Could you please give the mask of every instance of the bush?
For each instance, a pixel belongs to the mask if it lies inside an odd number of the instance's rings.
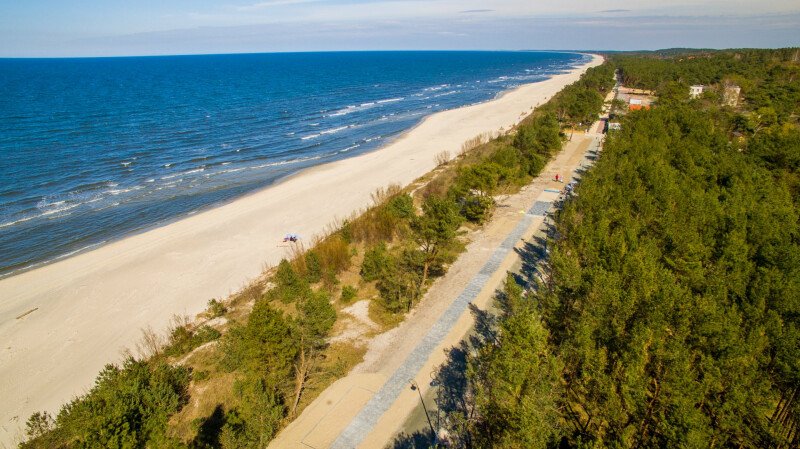
[[[454,182],[453,189],[461,195],[477,194],[483,196],[492,195],[499,183],[500,179],[504,177],[506,171],[500,165],[490,162],[484,162],[460,168],[457,176]]]
[[[267,297],[271,300],[277,299],[284,303],[290,303],[309,296],[310,288],[308,282],[302,277],[297,272],[293,267],[286,259],[282,259],[277,268],[274,278],[276,287],[271,290],[267,293]]]
[[[382,242],[366,251],[360,272],[362,279],[368,282],[374,281],[379,279],[390,262],[388,252],[385,243]]]
[[[459,201],[460,209],[460,214],[468,221],[479,224],[484,223],[491,215],[492,208],[494,205],[494,201],[491,197],[472,195],[463,196]]]
[[[395,194],[367,211],[351,223],[348,228],[351,235],[355,241],[371,243],[382,241],[391,241],[397,235],[401,235],[406,228],[407,221],[414,216],[415,212],[412,198],[407,194]]]
[[[547,113],[536,116],[532,121],[524,123],[520,126],[512,144],[525,154],[530,153],[538,154],[542,156],[549,157],[553,151],[559,149],[561,146],[560,127],[557,119],[553,114]]]
[[[342,289],[341,296],[341,301],[347,303],[351,301],[356,298],[358,291],[355,287],[348,285],[344,285]]]
[[[385,310],[392,313],[401,313],[409,311],[416,300],[420,297],[423,279],[427,265],[429,274],[436,275],[442,274],[440,263],[442,259],[440,253],[433,261],[428,257],[431,255],[419,249],[407,248],[399,253],[387,253],[384,265],[376,286],[379,292],[380,298],[378,304]]]
[[[327,293],[322,292],[318,292],[313,294],[300,305],[299,309],[301,313],[301,317],[299,321],[300,327],[304,334],[304,341],[306,345],[314,347],[322,345],[326,336],[332,327],[336,320],[336,311],[330,303],[330,299]]]
[[[85,396],[78,398],[63,406],[55,421],[43,414],[34,414],[28,422],[30,440],[22,444],[21,448],[54,447],[161,447],[169,445],[169,439],[166,435],[167,423],[170,416],[180,410],[188,401],[187,389],[190,375],[186,367],[174,367],[164,362],[150,363],[127,358],[121,367],[109,364],[98,375],[95,385]]]
[[[448,164],[451,159],[450,152],[445,150],[440,152],[436,154],[434,159],[437,166],[442,166]]]
[[[298,351],[298,343],[296,324],[294,320],[287,319],[281,311],[274,308],[266,300],[257,300],[245,325],[234,325],[225,335],[221,341],[223,358],[220,363],[223,369],[230,371],[241,369],[250,372],[263,372],[265,366],[279,378],[288,378],[292,370],[292,364]]]
[[[271,380],[255,375],[249,375],[245,378],[237,381],[234,386],[234,390],[239,400],[239,406],[225,414],[225,422],[220,435],[220,443],[223,448],[265,448],[277,432],[286,413],[286,409],[283,398],[278,389]]]
[[[212,298],[208,303],[208,314],[210,318],[215,318],[223,315],[227,312],[227,308],[225,306],[222,302]]]
[[[544,168],[546,164],[545,158],[540,155],[536,154],[530,154],[527,159],[527,173],[531,176],[537,176]]]
[[[399,267],[397,262],[393,262],[388,265],[377,285],[380,295],[380,304],[386,310],[393,313],[400,313],[409,311],[417,295],[418,285],[420,278],[412,268],[408,267]]]
[[[306,270],[306,278],[307,282],[312,283],[316,283],[320,281],[322,277],[323,273],[322,266],[320,259],[318,255],[315,250],[310,250],[304,255],[305,260]]]
[[[195,330],[191,330],[188,326],[179,326],[173,329],[170,335],[168,346],[164,349],[164,355],[176,357],[187,353],[191,351],[205,343],[218,339],[222,335],[219,331],[209,326],[204,325]]]
[[[349,267],[351,262],[351,253],[347,243],[341,235],[334,234],[317,244],[315,251],[319,256],[322,269],[324,273],[338,274]]]
[[[397,218],[404,219],[411,219],[415,214],[414,206],[412,197],[405,193],[404,194],[400,194],[393,197],[388,201],[385,206],[386,211]]]

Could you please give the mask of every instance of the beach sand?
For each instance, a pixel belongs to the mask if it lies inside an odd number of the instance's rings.
[[[275,185],[221,206],[190,217],[0,281],[0,398],[0,447],[14,447],[31,412],[42,410],[56,412],[62,404],[90,388],[96,375],[105,364],[121,360],[121,350],[134,347],[144,328],[165,329],[174,314],[193,316],[205,309],[209,299],[226,297],[259,275],[267,265],[273,265],[287,255],[280,242],[285,233],[298,233],[307,241],[323,232],[327,225],[369,205],[373,191],[393,183],[405,185],[436,167],[435,155],[444,150],[455,156],[463,142],[480,134],[509,128],[535,107],[578,78],[585,70],[603,61],[596,55],[590,63],[542,82],[522,86],[490,102],[437,113],[395,141],[377,151],[308,169]]]

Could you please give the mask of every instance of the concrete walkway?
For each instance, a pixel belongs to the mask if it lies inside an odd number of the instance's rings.
[[[542,226],[545,215],[565,185],[552,180],[556,172],[568,179],[587,162],[586,156],[597,149],[602,135],[577,133],[534,182],[518,193],[505,199],[490,222],[474,236],[466,251],[453,265],[447,275],[433,284],[423,300],[399,327],[387,333],[390,344],[382,346],[383,352],[379,354],[367,354],[365,363],[324,391],[298,418],[279,434],[269,447],[282,448],[383,448],[400,429],[405,419],[419,403],[418,392],[410,390],[410,380],[416,379],[423,396],[430,387],[430,373],[445,360],[445,350],[458,343],[467,333],[473,324],[468,308],[470,302],[483,309],[491,300],[497,288],[501,287],[506,273],[520,259],[514,248],[522,246]]]

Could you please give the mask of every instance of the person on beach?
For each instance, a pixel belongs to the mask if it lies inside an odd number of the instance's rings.
[[[557,172],[555,175],[555,180],[556,182],[560,182],[560,176]]]

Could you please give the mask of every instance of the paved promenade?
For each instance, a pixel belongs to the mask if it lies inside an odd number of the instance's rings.
[[[447,275],[432,285],[425,298],[401,326],[390,332],[392,340],[386,353],[372,356],[368,353],[364,365],[329,387],[298,418],[279,434],[269,447],[282,448],[383,448],[401,428],[405,419],[419,404],[417,392],[410,390],[410,380],[416,379],[423,396],[429,388],[429,373],[444,361],[446,349],[455,345],[468,333],[473,323],[468,307],[471,303],[483,309],[490,303],[497,288],[501,287],[506,274],[521,257],[514,251],[540,229],[544,221],[544,215],[552,206],[564,185],[552,179],[557,172],[568,180],[589,162],[587,155],[596,154],[601,134],[576,134],[533,183],[518,193],[507,198],[484,229],[475,235],[467,250],[451,268]]]

